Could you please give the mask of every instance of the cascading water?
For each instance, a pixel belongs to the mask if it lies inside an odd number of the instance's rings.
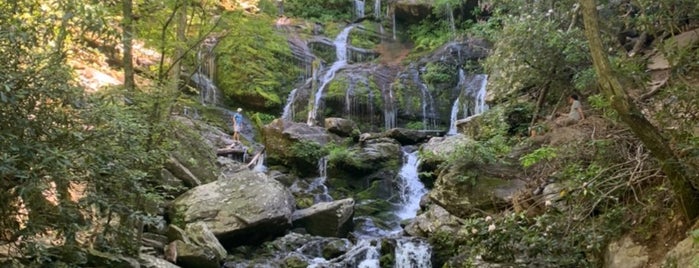
[[[478,74],[467,77],[461,68],[459,71],[459,80],[457,87],[460,93],[452,107],[450,123],[450,127],[446,135],[456,135],[457,131],[456,124],[459,119],[458,115],[459,109],[463,110],[463,117],[466,118],[480,114],[488,110],[488,106],[485,101],[487,90],[487,80],[488,76],[484,74]],[[469,111],[469,103],[473,103],[473,110]],[[467,98],[467,101],[461,101],[462,96]],[[463,107],[458,104],[463,103]]]
[[[381,0],[375,0],[374,5],[374,15],[376,20],[380,20],[381,16]]]
[[[217,105],[219,101],[219,89],[214,85],[215,65],[215,54],[213,50],[218,41],[216,38],[207,38],[202,44],[197,54],[197,58],[199,62],[199,66],[196,73],[192,75],[191,79],[197,86],[200,91],[200,100],[202,104],[210,104]]]
[[[389,93],[384,96],[385,97],[384,104],[384,126],[386,130],[391,129],[395,127],[396,125],[396,114],[394,105],[393,86],[392,84],[389,88],[388,92]]]
[[[450,126],[447,135],[456,135],[457,133],[456,122],[458,118],[459,106],[460,98],[457,97],[452,107],[450,119]]]
[[[419,76],[419,72],[415,69],[413,76],[414,81],[416,85],[418,85],[422,95],[421,103],[423,122],[423,130],[433,129],[437,126],[435,120],[436,114],[434,108],[434,100],[430,91],[426,84],[422,82]]]
[[[488,76],[483,74],[480,75],[475,75],[480,78],[479,79],[480,83],[478,87],[478,90],[475,96],[475,101],[474,114],[480,114],[484,112],[489,108],[485,101],[487,92],[487,82]]]
[[[329,195],[327,186],[325,184],[327,177],[327,166],[328,160],[327,156],[319,159],[318,164],[318,169],[319,177],[318,177],[312,181],[309,187],[310,192],[314,193],[314,203],[324,202],[328,202],[333,201],[332,197]]]
[[[281,118],[288,121],[293,121],[294,113],[294,103],[296,99],[296,96],[298,88],[294,88],[290,93],[287,99],[286,104],[283,110],[283,112]]]
[[[400,209],[395,214],[402,220],[409,219],[414,217],[419,209],[419,202],[423,195],[427,193],[427,190],[422,182],[419,180],[418,173],[419,160],[417,155],[418,151],[414,151],[409,153],[404,151],[404,163],[399,172],[399,182],[398,180],[399,189],[398,194],[400,198]]]
[[[363,0],[354,0],[355,10],[355,11],[357,18],[363,18],[365,15],[365,1]]]
[[[432,267],[431,260],[431,249],[428,243],[421,239],[409,238],[403,238],[396,241],[395,256],[395,267]]]
[[[320,85],[315,95],[313,106],[311,110],[309,111],[307,123],[309,125],[315,125],[316,118],[322,97],[323,91],[327,85],[334,77],[336,72],[347,65],[347,40],[350,32],[355,25],[350,25],[341,31],[333,42],[336,49],[336,60],[325,73],[325,75],[321,78]]]

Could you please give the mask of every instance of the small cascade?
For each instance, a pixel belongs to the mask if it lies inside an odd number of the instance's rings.
[[[363,18],[365,15],[365,1],[363,0],[354,0],[355,11],[357,18]]]
[[[392,17],[392,36],[393,40],[396,40],[396,21],[395,10],[394,10],[391,15]]]
[[[401,220],[414,218],[419,208],[420,199],[428,192],[424,185],[419,179],[418,174],[419,158],[418,160],[417,150],[409,153],[404,149],[403,151],[404,157],[404,162],[399,173],[399,179],[400,177],[399,185],[400,209],[395,213]]]
[[[456,135],[457,133],[456,123],[458,115],[459,109],[459,105],[460,99],[457,97],[452,107],[450,119],[450,126],[447,135]]]
[[[423,130],[426,130],[434,128],[436,124],[434,118],[435,111],[434,110],[434,101],[430,92],[426,84],[419,82],[419,86],[421,91],[422,97],[422,104],[423,126]]]
[[[218,41],[216,38],[210,37],[205,39],[200,48],[197,54],[197,58],[199,62],[199,66],[196,73],[190,78],[197,86],[200,91],[200,100],[202,104],[210,104],[217,105],[219,102],[219,98],[220,94],[218,88],[214,85],[215,77],[215,56],[214,49]]]
[[[376,20],[380,20],[381,16],[381,0],[375,0],[374,3],[374,15]]]
[[[386,130],[390,129],[395,128],[396,124],[396,119],[397,117],[394,104],[393,88],[393,84],[389,88],[388,92],[389,93],[384,95],[385,98],[384,103],[384,126]]]
[[[421,239],[404,237],[396,240],[395,257],[395,267],[432,267],[431,260],[431,248],[428,243]]]
[[[451,35],[453,38],[456,34],[455,18],[454,17],[453,10],[450,4],[448,2],[446,5],[446,10],[445,10],[449,24],[450,24]]]
[[[327,166],[328,160],[327,156],[326,156],[319,159],[318,166],[318,170],[319,176],[310,183],[309,188],[309,192],[314,193],[314,203],[324,202],[328,202],[333,201],[332,197],[329,195],[327,186],[325,184],[327,177]]]
[[[468,118],[482,113],[488,110],[488,106],[485,101],[487,92],[487,80],[488,76],[484,74],[478,74],[467,77],[462,69],[459,70],[459,81],[457,85],[457,88],[460,93],[453,105],[451,112],[450,127],[446,135],[457,135],[457,129],[456,124],[458,120],[459,111],[463,111],[462,118]]]
[[[264,165],[265,159],[265,154],[263,153],[262,155],[261,153],[255,161],[255,164],[252,171],[261,172],[263,173],[267,171],[267,167]]]
[[[355,25],[351,25],[347,27],[335,38],[334,43],[336,50],[336,60],[325,73],[325,75],[321,78],[319,87],[315,95],[313,106],[311,110],[309,111],[307,123],[309,125],[315,125],[316,118],[322,97],[324,89],[327,85],[334,77],[336,72],[347,65],[347,40],[350,32]]]
[[[290,93],[287,99],[286,104],[283,110],[283,112],[281,118],[288,121],[293,121],[294,115],[294,105],[296,98],[296,93],[297,95],[298,88],[294,88]]]
[[[487,92],[487,82],[488,76],[483,74],[479,75],[477,75],[479,78],[480,82],[477,93],[475,95],[475,101],[474,114],[480,114],[484,112],[489,108],[485,101]]]
[[[342,267],[374,268],[379,268],[380,266],[379,262],[380,254],[380,241],[372,239],[360,239],[348,252],[340,256],[330,260],[327,260],[323,258],[316,258],[310,261],[308,268]]]

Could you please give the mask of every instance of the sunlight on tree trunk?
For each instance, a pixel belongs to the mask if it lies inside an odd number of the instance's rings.
[[[595,0],[581,0],[583,11],[583,17],[586,35],[588,39],[594,66],[602,93],[610,99],[612,107],[617,111],[621,120],[629,126],[632,131],[660,163],[662,169],[669,179],[683,214],[686,220],[694,219],[699,212],[699,202],[696,191],[691,184],[692,180],[696,180],[695,175],[688,171],[676,156],[659,130],[648,121],[637,106],[631,101],[618,79],[614,75],[601,40],[598,22],[598,17]]]
[[[123,4],[123,15],[122,28],[123,34],[122,38],[123,48],[124,82],[124,86],[127,90],[131,91],[135,89],[134,72],[133,63],[132,46],[133,32],[134,32],[132,8],[133,9],[133,0],[124,0],[122,4]]]

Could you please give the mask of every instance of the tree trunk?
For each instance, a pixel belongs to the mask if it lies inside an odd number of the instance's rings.
[[[637,106],[632,102],[619,81],[614,75],[602,44],[600,34],[595,0],[581,0],[582,5],[585,33],[588,39],[594,66],[602,93],[611,100],[611,105],[619,115],[621,120],[629,126],[632,131],[649,150],[652,156],[660,162],[661,168],[671,182],[674,194],[679,202],[681,211],[687,220],[695,219],[699,212],[699,202],[696,191],[692,185],[692,181],[696,179],[696,175],[688,171],[676,156],[659,130],[648,121]]]
[[[123,51],[124,84],[124,88],[129,91],[133,91],[135,88],[134,72],[133,61],[132,48],[133,32],[134,28],[133,23],[133,0],[124,0],[122,8],[123,15],[122,28],[123,33],[122,37]]]
[[[179,81],[181,73],[181,63],[184,56],[185,51],[186,47],[186,39],[187,17],[187,1],[181,1],[184,3],[180,3],[176,4],[177,20],[176,32],[177,40],[175,51],[174,60],[171,76],[171,83],[173,83],[173,87],[175,92],[179,89]],[[166,41],[162,40],[164,42]]]

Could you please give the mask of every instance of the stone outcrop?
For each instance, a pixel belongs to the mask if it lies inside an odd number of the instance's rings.
[[[425,141],[430,138],[430,135],[426,132],[421,131],[417,130],[402,128],[393,128],[385,132],[385,136],[396,140],[403,145],[414,145]]]
[[[303,227],[309,234],[329,237],[345,237],[352,228],[352,221],[354,213],[354,207],[355,201],[350,198],[329,202],[325,202],[316,204],[308,208],[295,211],[292,218],[294,227]]]
[[[268,163],[277,164],[283,164],[293,169],[302,175],[311,175],[316,171],[317,159],[311,159],[307,156],[314,153],[309,151],[308,146],[303,146],[305,150],[295,150],[295,145],[314,145],[319,148],[332,141],[338,141],[341,139],[334,134],[328,133],[324,128],[315,126],[309,126],[303,123],[295,123],[278,119],[263,127],[264,144],[266,149]]]
[[[662,264],[657,266],[668,267],[673,267],[672,263],[676,267],[696,267],[699,263],[699,248],[694,241],[697,239],[691,236],[681,241],[673,248],[667,253]]]
[[[351,120],[340,118],[332,117],[330,118],[325,118],[324,123],[325,128],[328,132],[333,133],[341,137],[355,137],[359,135],[359,130],[356,123]]]
[[[613,268],[637,268],[646,267],[649,257],[648,249],[644,246],[640,245],[633,241],[631,237],[627,236],[620,240],[611,242],[608,246],[605,255],[605,260],[604,267]],[[679,267],[686,267],[684,266],[676,266]]]
[[[151,255],[144,254],[140,254],[139,256],[139,260],[142,268],[178,268],[180,267],[172,263],[161,258],[156,257]]]
[[[501,174],[494,174],[492,170],[499,169],[497,165],[486,167],[479,165],[459,163],[458,165],[453,165],[442,171],[437,180],[433,189],[429,195],[431,200],[435,203],[443,207],[451,213],[459,217],[466,217],[470,214],[479,211],[497,211],[511,203],[513,195],[526,186],[524,181],[517,179],[507,177],[515,174],[508,174],[507,168],[503,168]]]
[[[237,245],[243,242],[253,243],[282,234],[291,225],[291,217],[294,207],[294,200],[289,190],[280,183],[268,177],[264,174],[245,170],[239,173],[227,174],[217,181],[193,188],[173,201],[169,213],[172,222],[179,226],[185,226],[199,222],[204,222],[222,244],[227,247]]]
[[[220,267],[220,260],[212,249],[186,243],[180,240],[176,240],[168,245],[166,251],[176,252],[176,258],[175,260],[177,264],[185,268],[216,268]]]
[[[461,224],[458,222],[458,218],[452,215],[441,206],[433,204],[429,206],[427,211],[415,217],[404,229],[405,233],[411,236],[422,237],[428,237],[433,233],[437,231],[443,231],[456,232],[461,228]]]

